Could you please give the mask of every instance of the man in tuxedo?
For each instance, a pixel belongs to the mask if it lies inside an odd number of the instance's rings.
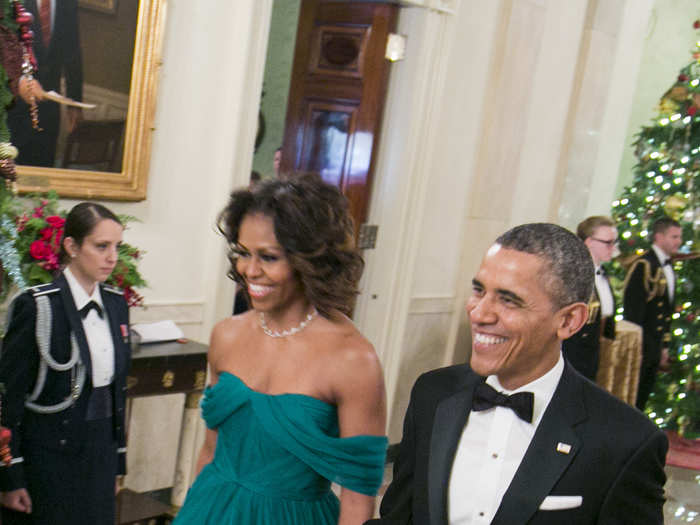
[[[632,263],[626,278],[624,288],[624,318],[642,327],[643,333],[643,349],[636,405],[639,409],[643,410],[654,385],[659,364],[668,360],[668,347],[670,343],[670,334],[671,316],[674,310],[675,288],[675,276],[671,262],[671,256],[675,254],[682,244],[681,226],[678,222],[668,217],[661,217],[653,223],[650,229],[652,242],[652,247]]]
[[[487,252],[473,281],[473,292],[467,304],[472,330],[472,353],[469,365],[458,365],[425,373],[414,384],[404,423],[404,432],[394,470],[394,477],[381,504],[381,519],[366,522],[384,525],[545,524],[662,524],[664,467],[668,443],[665,435],[637,410],[621,402],[582,377],[561,356],[561,342],[577,331],[586,321],[593,282],[593,264],[585,246],[575,235],[556,225],[539,223],[519,226],[500,236]]]
[[[587,247],[595,267],[595,274],[593,291],[588,302],[588,319],[582,328],[572,336],[563,342],[562,347],[564,358],[580,373],[589,379],[595,382],[599,364],[601,337],[611,340],[615,339],[615,324],[614,320],[615,306],[614,296],[604,269],[601,264],[611,260],[617,244],[617,232],[614,221],[610,217],[600,216],[592,216],[581,222],[577,228],[577,234]]]
[[[79,38],[77,0],[24,0],[24,7],[35,16],[32,25],[34,36],[33,47],[37,62],[37,71],[35,76],[45,91],[60,91],[61,76],[65,77],[67,97],[82,101],[83,85],[82,56]],[[11,140],[20,152],[15,163],[22,165],[53,167],[60,122],[60,107],[57,103],[46,100],[38,103],[40,131],[33,129],[28,106],[24,101],[18,99],[8,113],[8,123],[11,133]],[[82,117],[80,108],[67,107],[67,133],[71,132]]]

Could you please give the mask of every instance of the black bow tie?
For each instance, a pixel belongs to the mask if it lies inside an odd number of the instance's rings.
[[[103,315],[102,309],[98,303],[92,300],[81,308],[80,312],[82,319],[85,319],[91,310],[94,309],[97,313],[101,319]]]
[[[671,266],[672,264],[672,259],[668,257],[662,265],[663,266]]]
[[[598,275],[605,276],[606,274],[605,269],[601,267],[599,267],[596,271],[596,275]]]
[[[480,411],[499,406],[510,408],[523,420],[532,423],[534,395],[532,392],[520,392],[510,395],[503,394],[497,391],[485,382],[482,382],[475,388],[472,408],[476,411]]]

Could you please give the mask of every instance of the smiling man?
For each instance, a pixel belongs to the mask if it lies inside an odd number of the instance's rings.
[[[404,424],[404,433],[394,468],[394,478],[381,504],[381,519],[368,522],[376,524],[455,525],[480,524],[663,524],[662,512],[666,437],[645,417],[585,379],[562,359],[561,342],[581,328],[588,318],[588,302],[593,286],[594,266],[586,246],[573,234],[554,224],[537,223],[520,226],[505,233],[490,247],[473,279],[473,291],[466,305],[472,328],[472,354],[469,366],[459,365],[430,372],[420,377],[414,386]]]

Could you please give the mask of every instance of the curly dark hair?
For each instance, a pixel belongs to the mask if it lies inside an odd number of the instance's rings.
[[[353,221],[349,213],[347,198],[335,187],[326,183],[317,175],[305,174],[283,179],[267,179],[252,189],[240,189],[232,192],[229,202],[218,218],[218,228],[232,247],[237,243],[240,226],[245,215],[260,213],[272,219],[277,242],[282,246],[293,270],[301,282],[305,296],[325,318],[330,318],[336,310],[346,314],[351,312],[355,297],[358,292],[357,285],[364,267],[364,261],[355,245]],[[227,276],[242,285],[245,279],[236,271],[235,253],[231,249],[229,256],[231,266]]]

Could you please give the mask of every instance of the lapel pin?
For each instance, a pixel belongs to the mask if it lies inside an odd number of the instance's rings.
[[[565,454],[569,454],[571,450],[571,445],[565,443],[559,442],[557,445],[556,450],[561,453]]]

